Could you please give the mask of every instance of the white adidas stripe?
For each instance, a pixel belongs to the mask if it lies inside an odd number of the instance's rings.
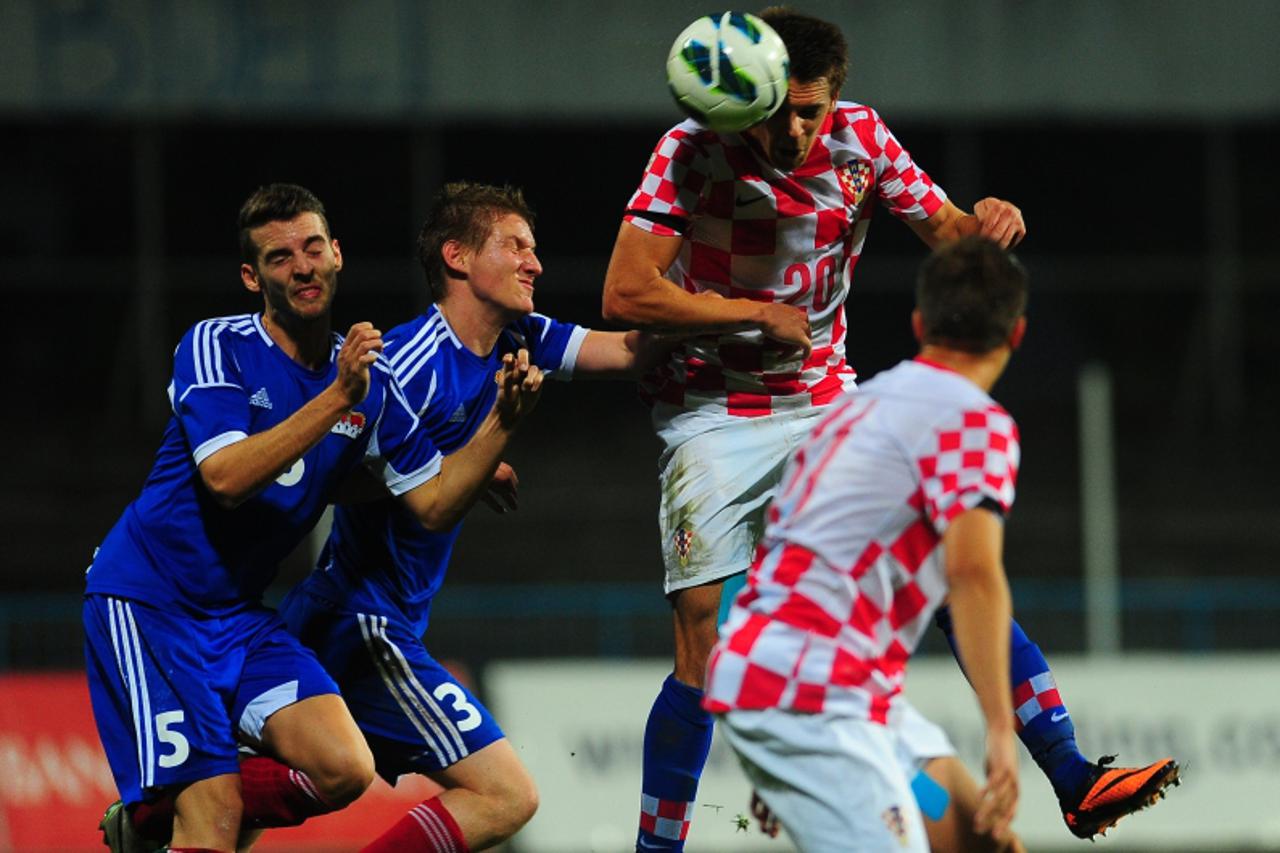
[[[376,631],[376,623],[385,618],[364,614],[357,614],[365,644],[385,686],[441,765],[445,766],[455,763],[458,759],[435,723],[430,719],[425,710],[412,694],[402,690],[400,680],[387,661],[380,644],[384,641]]]

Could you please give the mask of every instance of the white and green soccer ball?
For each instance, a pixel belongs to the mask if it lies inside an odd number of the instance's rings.
[[[737,132],[764,121],[780,107],[786,96],[789,72],[789,57],[783,41],[771,27],[755,15],[741,12],[722,12],[700,17],[679,34],[672,46],[667,61],[668,84],[679,106],[695,120],[715,131]]]

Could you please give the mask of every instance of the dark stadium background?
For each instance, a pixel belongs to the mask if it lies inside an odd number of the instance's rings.
[[[258,184],[274,180],[300,181],[323,197],[347,260],[336,308],[336,329],[367,317],[388,328],[421,306],[421,279],[411,249],[427,191],[444,179],[520,183],[538,212],[537,232],[544,269],[536,297],[539,311],[600,327],[599,289],[619,216],[662,124],[646,120],[603,127],[538,124],[435,125],[209,121],[101,122],[81,117],[9,117],[0,126],[0,254],[9,340],[10,411],[0,532],[3,592],[75,598],[94,545],[141,486],[164,424],[170,352],[183,330],[198,318],[259,308],[238,282],[234,219],[239,202]],[[1280,405],[1274,201],[1280,182],[1274,120],[1194,129],[1171,123],[985,122],[963,127],[895,121],[896,134],[963,204],[973,201],[975,188],[1015,200],[1024,209],[1031,235],[1019,253],[1034,275],[1030,336],[996,393],[1022,425],[1025,459],[1017,508],[1009,526],[1008,566],[1015,583],[1039,581],[1029,617],[1053,648],[1080,648],[1079,613],[1050,606],[1061,583],[1070,588],[1080,573],[1075,381],[1083,364],[1101,360],[1114,370],[1123,576],[1204,587],[1238,579],[1273,580],[1280,525],[1275,523],[1276,415]],[[632,384],[582,382],[550,387],[510,455],[522,481],[522,508],[515,517],[493,517],[481,507],[467,523],[440,607],[464,584],[555,584],[648,583],[657,602],[656,446]],[[850,359],[865,377],[913,352],[908,326],[913,268],[922,253],[910,232],[881,211],[875,218],[848,305]],[[1239,374],[1217,375],[1210,364],[1210,308],[1204,291],[1214,219],[1208,150],[1216,144],[1235,148],[1233,231],[1240,280],[1233,342]],[[10,636],[17,667],[74,663],[75,638],[59,623],[46,635]],[[1274,645],[1266,612],[1213,613],[1211,641],[1218,648]],[[1132,647],[1177,647],[1188,641],[1187,613],[1129,613]],[[549,629],[542,644],[494,638],[492,652],[592,651],[588,637]],[[155,315],[143,315],[135,291],[139,275],[156,277]],[[645,652],[665,649],[665,627],[636,631]],[[139,270],[138,242],[155,239],[159,269]],[[973,155],[977,174],[949,162],[957,139]],[[480,654],[482,638],[458,636],[459,653]],[[1118,148],[1143,155],[1121,164],[1098,154]],[[429,178],[414,168],[424,149],[434,161]],[[139,341],[140,322],[154,333]],[[299,559],[285,576],[306,570]]]

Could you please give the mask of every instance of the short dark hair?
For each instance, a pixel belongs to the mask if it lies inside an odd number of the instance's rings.
[[[798,13],[785,6],[772,6],[760,11],[759,16],[779,34],[787,48],[790,64],[790,76],[801,82],[813,82],[820,78],[827,78],[833,96],[841,89],[847,76],[849,60],[847,42],[839,27],[831,23]]]
[[[1008,340],[1018,320],[1025,312],[1028,295],[1028,274],[1016,257],[985,238],[971,236],[941,245],[921,265],[917,281],[916,300],[923,322],[924,342],[977,354],[993,351]]]
[[[519,188],[463,181],[447,183],[437,194],[417,239],[417,252],[426,276],[431,301],[438,302],[443,296],[447,272],[442,254],[443,245],[452,240],[477,251],[482,248],[496,220],[507,214],[519,215],[533,228],[535,215]]]
[[[252,265],[256,263],[258,247],[253,241],[250,233],[253,229],[270,222],[290,220],[303,213],[314,213],[318,215],[328,237],[330,233],[324,206],[312,192],[298,185],[287,183],[273,183],[257,188],[242,205],[238,214],[239,242],[243,262]]]

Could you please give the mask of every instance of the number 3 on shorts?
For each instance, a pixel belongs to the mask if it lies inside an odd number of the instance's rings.
[[[155,716],[156,737],[162,744],[171,745],[173,752],[159,756],[158,761],[159,767],[168,768],[180,765],[188,758],[190,751],[188,739],[182,734],[170,727],[184,722],[185,716],[184,712],[179,710],[160,713]]]
[[[442,702],[447,702],[454,711],[464,715],[457,725],[458,730],[462,732],[470,731],[480,725],[482,718],[478,710],[467,701],[466,695],[460,687],[455,684],[445,682],[437,686],[433,692],[434,696]]]

